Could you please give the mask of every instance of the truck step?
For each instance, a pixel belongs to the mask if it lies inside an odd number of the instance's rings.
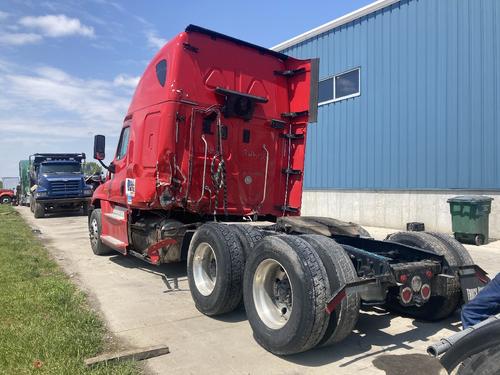
[[[298,213],[299,211],[299,209],[298,208],[286,205],[282,205],[284,206],[278,206],[277,209],[279,209],[281,211],[294,213]]]
[[[272,119],[271,122],[271,128],[277,129],[279,130],[283,130],[285,128],[286,124],[286,122],[280,120],[274,119]]]
[[[307,116],[309,112],[309,111],[305,110],[307,111],[295,112],[287,112],[281,113],[281,116],[285,118],[294,118],[303,116]]]
[[[124,215],[119,212],[110,212],[112,213],[107,213],[103,214],[106,218],[117,223],[122,223],[126,221]]]
[[[300,68],[298,69],[288,70],[278,71],[274,71],[275,76],[276,75],[280,75],[289,78],[287,77],[292,77],[298,74],[301,74],[306,72],[306,69],[304,68]]]
[[[111,236],[107,235],[101,235],[100,238],[102,242],[106,245],[123,253],[127,252],[126,251],[127,244]]]
[[[287,168],[283,168],[285,169],[282,169],[282,173],[292,175],[301,175],[302,173],[302,171],[298,169]]]
[[[300,134],[289,133],[285,134],[280,134],[280,137],[292,140],[299,140],[304,139],[304,134]]]

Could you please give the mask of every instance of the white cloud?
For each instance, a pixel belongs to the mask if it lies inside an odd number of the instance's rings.
[[[3,20],[9,17],[9,13],[2,11],[0,11],[0,20]]]
[[[122,86],[131,88],[135,88],[139,82],[140,78],[139,76],[135,77],[129,76],[124,74],[120,74],[114,79],[113,83],[117,86]]]
[[[163,38],[157,36],[155,32],[150,31],[146,33],[146,35],[149,46],[153,48],[158,49],[162,48],[167,42],[167,40]]]
[[[78,18],[70,18],[62,14],[57,15],[33,16],[22,17],[18,22],[25,27],[35,29],[37,30],[45,36],[50,37],[60,37],[72,35],[79,35],[87,37],[94,37],[94,30],[92,27],[83,25]]]
[[[36,43],[42,40],[42,36],[32,33],[0,33],[0,44],[7,45],[20,45],[31,44]]]
[[[65,135],[88,137],[88,133],[105,132],[113,133],[119,129],[127,110],[130,99],[130,92],[122,90],[109,81],[78,78],[56,68],[47,66],[35,69],[29,73],[20,73],[10,70],[6,72],[0,71],[0,85],[4,88],[0,93],[0,102],[3,108],[25,108],[17,120],[10,115],[0,113],[0,124],[7,126],[12,133],[16,130],[21,133]],[[59,126],[54,123],[54,118],[58,118]],[[29,108],[24,104],[29,102]]]

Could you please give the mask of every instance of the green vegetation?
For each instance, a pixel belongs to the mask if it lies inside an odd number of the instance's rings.
[[[84,294],[77,289],[49,256],[44,248],[12,206],[1,205],[0,210],[0,374],[139,374],[138,366],[130,361],[112,365],[103,365],[90,369],[84,367],[83,360],[96,355],[105,348],[105,327],[97,315],[88,306]]]
[[[102,171],[102,166],[95,162],[86,162],[83,167],[83,172],[85,175],[89,175],[100,174]]]

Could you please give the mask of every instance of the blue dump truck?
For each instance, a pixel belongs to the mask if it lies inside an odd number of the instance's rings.
[[[31,197],[30,202],[30,206],[35,218],[40,218],[44,217],[46,213],[83,210],[83,214],[87,215],[90,200],[92,193],[92,186],[86,184],[83,172],[83,165],[85,161],[85,153],[38,153],[30,156],[29,161],[30,193]]]

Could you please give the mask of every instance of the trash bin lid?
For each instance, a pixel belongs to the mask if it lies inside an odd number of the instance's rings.
[[[487,203],[492,202],[493,198],[487,196],[475,195],[462,195],[464,196],[459,196],[453,197],[447,200],[448,203]]]

